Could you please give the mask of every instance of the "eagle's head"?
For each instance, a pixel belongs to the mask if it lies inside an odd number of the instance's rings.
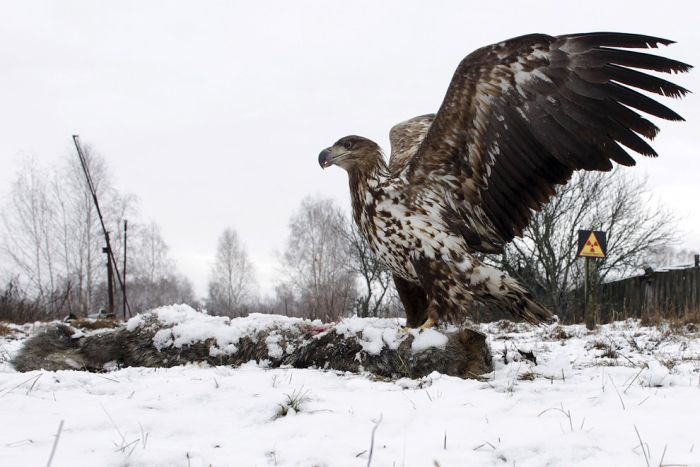
[[[364,172],[376,168],[378,163],[383,163],[383,157],[380,147],[375,143],[369,139],[358,136],[351,135],[342,138],[335,143],[330,147],[323,150],[319,155],[319,163],[322,168],[330,167],[332,165],[336,165],[344,169],[349,172],[356,171]]]

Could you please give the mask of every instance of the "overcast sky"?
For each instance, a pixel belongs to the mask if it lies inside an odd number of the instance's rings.
[[[143,219],[158,222],[181,271],[195,282],[198,293],[203,294],[218,235],[227,225],[236,229],[256,264],[263,291],[275,280],[276,251],[283,250],[288,219],[306,194],[329,196],[350,209],[346,174],[336,167],[322,172],[317,163],[318,152],[346,134],[359,134],[375,140],[388,150],[388,130],[395,122],[437,110],[458,61],[475,48],[511,37],[534,32],[557,34],[606,30],[641,33],[670,38],[679,42],[659,53],[696,65],[700,64],[700,11],[694,2],[614,2],[610,1],[496,2],[442,1],[438,2],[218,1],[1,1],[0,10],[0,201],[4,201],[21,156],[28,153],[50,165],[72,148],[71,134],[78,133],[110,162],[118,190],[138,195]],[[686,118],[686,123],[659,122],[662,130],[654,145],[661,158],[643,161],[633,171],[647,176],[657,198],[682,217],[683,246],[700,251],[699,183],[700,108],[696,94],[681,101],[664,101]],[[700,90],[699,72],[673,77],[676,82],[696,92]]]

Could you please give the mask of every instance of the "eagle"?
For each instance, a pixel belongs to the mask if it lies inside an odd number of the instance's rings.
[[[522,234],[534,214],[553,196],[558,185],[566,184],[575,170],[611,171],[614,163],[625,166],[636,165],[628,150],[653,158],[658,155],[645,139],[652,140],[660,130],[641,113],[669,120],[683,120],[680,115],[638,90],[676,98],[684,96],[689,90],[644,71],[671,73],[687,72],[692,66],[665,57],[628,49],[646,49],[674,43],[668,39],[613,31],[552,36],[532,33],[478,49],[459,62],[438,113],[416,117],[398,124],[390,130],[391,153],[388,165],[378,144],[366,138],[352,135],[341,138],[318,155],[321,168],[337,165],[348,172],[354,220],[374,254],[392,271],[397,291],[405,309],[408,327],[431,327],[440,322],[463,323],[475,301],[496,306],[534,324],[551,321],[554,315],[513,278],[479,259],[485,254],[501,252],[506,244]]]

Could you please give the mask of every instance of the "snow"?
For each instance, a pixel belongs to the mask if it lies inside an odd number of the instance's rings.
[[[646,386],[653,387],[660,387],[666,385],[670,380],[670,370],[657,361],[652,360],[648,364],[648,370],[643,376],[642,380]]]
[[[253,335],[258,332],[272,329],[283,330],[296,330],[299,324],[304,324],[323,327],[320,321],[311,321],[283,316],[254,313],[246,317],[233,320],[227,317],[213,316],[199,312],[187,305],[173,305],[156,309],[146,314],[140,314],[130,319],[126,324],[127,330],[133,331],[141,327],[155,325],[166,328],[157,331],[153,339],[155,347],[159,350],[170,347],[180,348],[210,339],[214,339],[215,343],[210,349],[210,356],[235,354],[238,350],[237,344],[242,337]],[[272,356],[278,355],[283,357],[283,349],[278,344],[280,336],[272,334],[266,341]],[[156,320],[157,324],[151,321]]]
[[[166,327],[157,331],[153,339],[155,348],[160,349],[171,347],[177,348],[214,338],[215,343],[209,351],[212,356],[223,354],[235,354],[238,350],[237,344],[243,336],[253,336],[256,332],[273,330],[266,339],[270,357],[282,359],[285,350],[278,344],[282,338],[278,330],[298,331],[300,324],[318,328],[319,335],[330,327],[317,320],[312,321],[275,315],[252,314],[247,317],[232,320],[228,317],[212,316],[197,311],[186,305],[174,305],[156,309],[145,315],[137,315],[126,323],[127,330],[133,331],[139,328],[154,325],[153,320],[157,321],[159,328]],[[374,355],[379,355],[385,346],[394,350],[408,337],[408,332],[401,329],[404,320],[352,317],[343,319],[334,328],[337,333],[346,337],[355,337],[364,351]],[[444,348],[448,338],[443,334],[433,330],[421,332],[412,329],[413,336],[412,351],[417,352],[433,347]]]
[[[190,365],[164,369],[128,368],[101,374],[73,371],[17,373],[7,361],[20,347],[25,335],[0,340],[0,466],[46,465],[60,421],[65,421],[52,465],[149,466],[367,466],[372,431],[377,421],[372,466],[439,466],[646,465],[637,430],[652,465],[667,464],[700,465],[700,334],[641,326],[631,320],[605,326],[590,334],[581,326],[534,327],[496,323],[483,326],[494,354],[495,371],[482,381],[464,380],[435,373],[418,380],[378,381],[368,375],[291,368],[271,369],[251,363],[236,368]],[[217,348],[226,349],[244,329],[283,325],[286,318],[255,315],[237,325],[216,317],[192,316],[184,307],[159,314],[159,319],[174,325],[170,345],[183,345],[211,332],[217,333]],[[376,349],[381,341],[395,346],[404,336],[395,320],[348,320],[342,323],[347,332],[360,333],[368,348]],[[438,340],[428,331],[419,335],[432,345]],[[532,351],[537,363],[522,355]],[[273,337],[267,344],[272,350],[277,343]],[[147,320],[128,325],[147,326]]]
[[[564,378],[566,374],[570,373],[572,369],[570,362],[570,356],[565,353],[560,353],[554,355],[543,363],[535,367],[537,371],[541,376],[551,378]]]
[[[282,338],[282,336],[274,332],[266,338],[266,344],[268,348],[268,355],[273,358],[277,359],[281,359],[284,354],[284,350],[279,344],[279,342]]]
[[[391,349],[397,349],[402,341],[407,337],[407,333],[401,331],[399,322],[394,319],[364,318],[353,317],[344,319],[335,326],[335,330],[338,334],[348,337],[356,336],[359,337],[359,342],[363,350],[371,354],[376,355],[380,354],[382,349],[385,345]]]
[[[446,335],[433,329],[428,329],[421,331],[412,331],[417,334],[412,343],[412,352],[416,353],[427,349],[433,347],[444,349],[448,341],[448,339]]]

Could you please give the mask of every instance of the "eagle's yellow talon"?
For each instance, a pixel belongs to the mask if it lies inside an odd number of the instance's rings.
[[[419,328],[424,330],[429,329],[435,327],[435,322],[432,318],[428,318]]]

